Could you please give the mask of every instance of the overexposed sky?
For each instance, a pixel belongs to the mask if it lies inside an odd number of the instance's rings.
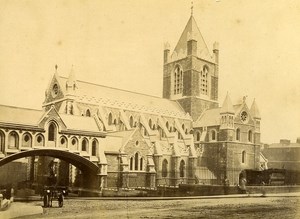
[[[106,0],[96,1],[80,0],[54,0],[48,1],[0,0],[0,104],[41,109],[45,91],[54,71],[54,65],[58,64],[58,73],[67,77],[73,64],[78,79],[124,89],[158,96],[162,95],[163,57],[163,45],[167,40],[173,50],[190,16],[191,3],[187,0]],[[228,90],[234,103],[247,94],[249,107],[255,97],[260,110],[262,118],[262,142],[267,143],[277,142],[282,138],[292,139],[293,143],[300,134],[300,1],[284,0],[194,0],[194,17],[210,50],[214,41],[218,41],[220,45],[219,100],[221,105]]]

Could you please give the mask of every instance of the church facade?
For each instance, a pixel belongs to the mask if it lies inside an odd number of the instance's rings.
[[[244,100],[237,104],[233,105],[228,94],[220,108],[218,103],[219,67],[219,54],[218,43],[214,44],[211,55],[193,16],[191,16],[174,50],[171,55],[169,44],[165,45],[164,53],[163,78],[163,94],[162,98],[104,86],[82,81],[76,79],[75,70],[71,70],[68,77],[60,76],[57,68],[46,90],[43,110],[37,111],[26,109],[4,106],[0,107],[1,112],[6,112],[2,117],[0,123],[0,158],[19,151],[46,147],[76,153],[95,163],[100,167],[101,187],[118,187],[127,188],[146,187],[151,188],[162,185],[171,186],[200,183],[207,184],[221,184],[225,178],[229,178],[230,184],[238,184],[243,169],[258,169],[260,154],[260,115],[255,100],[250,108]],[[69,169],[67,176],[73,179],[77,172]],[[15,116],[28,114],[27,119]]]

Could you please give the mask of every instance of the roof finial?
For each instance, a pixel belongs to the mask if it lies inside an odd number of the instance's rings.
[[[191,1],[191,16],[193,16],[193,1]]]
[[[58,66],[56,63],[55,68],[56,73],[57,72]]]

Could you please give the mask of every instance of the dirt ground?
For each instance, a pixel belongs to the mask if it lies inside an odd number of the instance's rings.
[[[111,218],[115,217],[120,218],[229,218],[247,218],[282,219],[293,219],[300,218],[300,197],[244,197],[240,198],[195,199],[179,200],[148,200],[144,201],[132,200],[92,200],[66,199],[63,208],[57,208],[57,202],[54,202],[54,207],[50,208],[44,208],[44,214],[27,217],[21,217],[34,219],[41,218],[51,218],[55,219],[62,218]],[[37,205],[41,206],[43,202],[32,202],[32,205]]]

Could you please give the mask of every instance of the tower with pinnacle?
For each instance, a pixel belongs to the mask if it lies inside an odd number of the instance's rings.
[[[165,45],[164,52],[163,83],[163,98],[165,98],[178,101],[185,111],[191,115],[194,121],[199,117],[204,110],[218,107],[218,73],[219,53],[218,44],[216,41],[213,46],[213,55],[211,55],[200,31],[193,15],[193,9],[191,15],[179,40],[172,53],[170,51],[170,46],[167,42]]]

